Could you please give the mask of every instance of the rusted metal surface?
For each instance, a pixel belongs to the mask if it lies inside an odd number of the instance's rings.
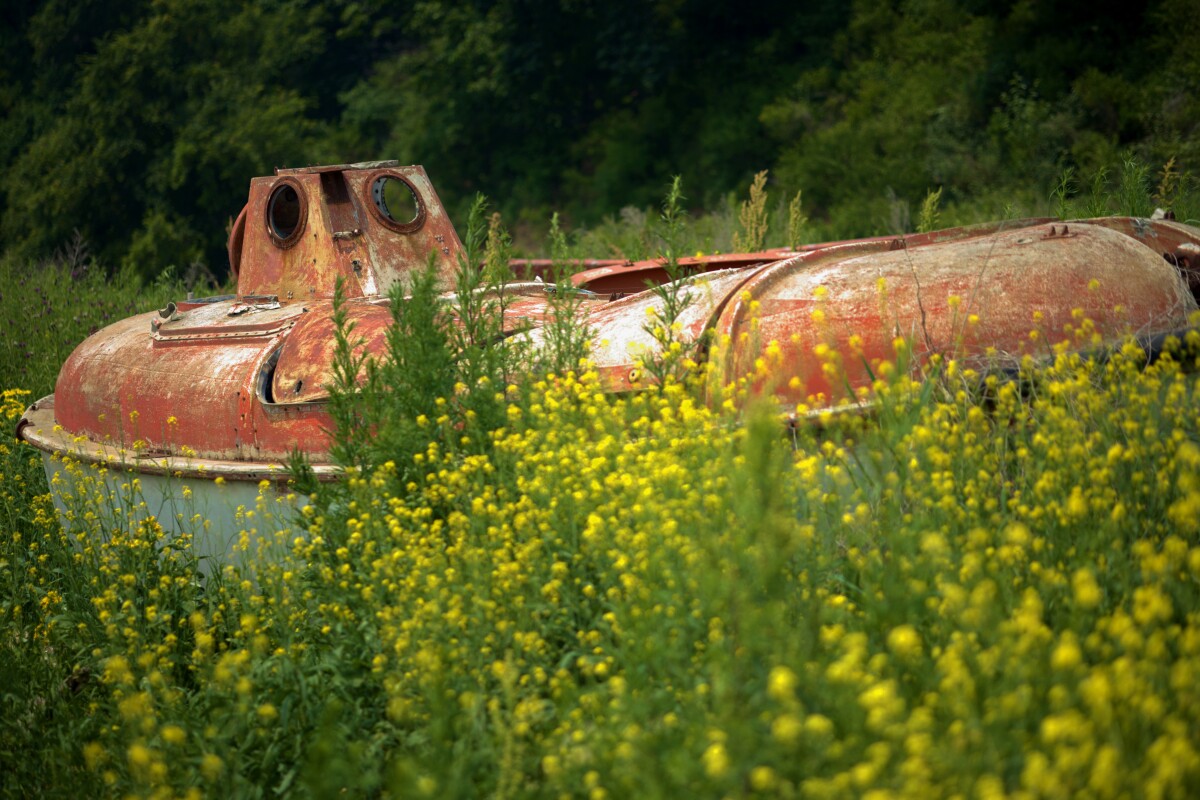
[[[665,259],[651,259],[598,267],[575,274],[571,279],[575,286],[599,294],[633,294],[644,291],[649,287],[667,283],[671,280]],[[685,278],[714,271],[749,268],[769,263],[794,255],[791,248],[755,253],[684,257],[676,261],[677,274]]]
[[[237,297],[208,302],[178,302],[159,312],[129,318],[83,341],[62,368],[55,390],[57,423],[73,437],[100,449],[124,449],[213,462],[213,466],[279,461],[299,446],[320,462],[328,451],[326,400],[333,345],[330,298],[341,278],[350,316],[376,349],[382,346],[382,330],[390,321],[389,311],[377,302],[392,286],[433,260],[444,285],[449,286],[462,246],[423,168],[379,163],[287,170],[251,182],[249,201],[232,227],[229,246],[230,262],[238,278]],[[414,213],[404,219],[392,216],[381,189],[389,180],[412,194]]]
[[[732,346],[723,370],[728,379],[751,372],[756,359],[767,357],[772,375],[785,379],[772,386],[760,386],[784,402],[829,405],[870,384],[870,365],[897,357],[892,342],[899,336],[910,342],[918,362],[937,352],[949,357],[1019,357],[1026,353],[1049,354],[1047,341],[1061,340],[1066,325],[1080,325],[1079,309],[1106,341],[1127,332],[1138,333],[1182,327],[1197,305],[1177,271],[1158,254],[1106,226],[1072,223],[1031,227],[961,241],[895,249],[819,264],[813,257],[799,256],[758,271],[714,323],[717,338],[727,337]],[[829,348],[826,362],[837,362],[831,372],[814,353],[819,344]],[[792,375],[800,379],[794,385],[783,382]]]
[[[83,463],[101,465],[109,468],[144,474],[154,474],[180,478],[218,478],[257,482],[265,479],[277,482],[287,479],[287,472],[278,460],[210,459],[180,454],[169,454],[151,446],[128,447],[69,434],[55,419],[55,395],[50,395],[33,404],[19,422],[18,436],[43,451],[63,454]],[[314,475],[320,481],[334,480],[338,472],[331,464],[313,464]]]
[[[337,279],[343,279],[346,297],[371,297],[385,294],[398,280],[424,267],[431,254],[444,287],[449,288],[461,250],[459,238],[424,170],[418,166],[401,166],[391,161],[366,164],[276,171],[276,176],[252,179],[246,213],[244,240],[239,257],[238,294],[275,295],[281,300],[302,302],[332,298]],[[391,178],[415,192],[417,213],[412,221],[393,221],[382,213],[372,191],[377,182]],[[294,225],[285,215],[289,207],[283,194],[290,188],[299,199]]]
[[[1052,221],[1045,218],[1032,218],[960,227],[901,237],[884,236],[868,237],[832,242],[806,244],[796,248],[779,248],[750,253],[699,255],[677,259],[677,274],[685,277],[720,270],[749,268],[775,262],[801,254],[835,247],[862,246],[873,251],[879,245],[903,240],[912,247],[990,235],[1001,231],[1029,226]],[[646,260],[601,262],[572,276],[573,285],[601,294],[631,294],[645,290],[649,286],[661,285],[670,279],[664,258]],[[553,261],[513,261],[531,272],[535,269],[548,270]]]
[[[19,435],[47,452],[73,452],[84,460],[149,474],[222,475],[237,481],[279,475],[276,465],[298,447],[328,476],[329,418],[327,409],[335,345],[332,296],[340,278],[357,352],[382,357],[392,320],[387,291],[433,259],[444,293],[441,300],[452,323],[458,298],[450,291],[462,246],[423,169],[386,162],[286,170],[251,181],[249,201],[232,226],[228,254],[238,281],[237,296],[174,302],[161,311],[126,319],[86,339],[60,371],[55,395],[33,405],[22,420]],[[1200,230],[1174,222],[1121,218],[1083,221],[1022,220],[897,237],[878,237],[759,252],[681,258],[677,264],[686,304],[673,337],[698,358],[720,358],[719,371],[728,380],[756,372],[754,388],[791,407],[800,402],[822,407],[844,401],[868,387],[875,362],[893,358],[896,338],[910,342],[916,364],[936,353],[969,359],[1013,357],[1045,350],[1045,341],[1086,315],[1102,338],[1169,330],[1185,324],[1200,285]],[[591,356],[608,391],[633,391],[650,384],[642,364],[661,355],[652,329],[662,317],[662,298],[646,289],[671,280],[662,259],[641,261],[589,260],[570,280],[583,292],[571,306],[592,335]],[[533,280],[504,287],[504,329],[538,347],[552,306],[552,286]],[[523,277],[545,277],[552,261],[513,262]],[[1046,333],[1041,341],[1028,338],[1034,327]]]
[[[336,330],[332,315],[332,304],[327,302],[312,306],[286,338],[279,350],[270,383],[270,393],[261,399],[277,405],[315,402],[328,399],[328,385],[332,382]],[[345,309],[347,323],[353,326],[354,354],[381,354],[386,350],[385,337],[392,320],[390,308],[384,305],[350,301]]]
[[[546,258],[516,258],[509,261],[509,266],[515,278],[520,281],[532,281],[537,280],[549,282],[554,280],[556,269],[562,269],[571,274],[599,268],[633,264],[632,260],[624,259],[572,259],[558,260]]]
[[[235,280],[239,278],[241,258],[244,243],[246,222],[249,206],[245,205],[231,225],[230,234],[227,244],[227,254],[232,276]]]
[[[292,315],[280,321],[275,312],[258,312],[275,318],[264,320],[265,331],[246,330],[254,314],[220,317],[237,301],[225,301],[205,310],[230,323],[177,329],[174,339],[152,331],[150,324],[156,313],[135,316],[94,334],[78,347],[61,370],[55,392],[58,423],[68,432],[107,447],[134,449],[220,460],[280,460],[296,446],[321,454],[327,447],[327,416],[320,406],[311,405],[276,409],[262,399],[271,356],[290,331],[292,322],[304,313],[302,305],[285,310]],[[187,323],[187,316],[170,325]]]
[[[590,329],[592,340],[590,357],[606,388],[611,391],[623,391],[643,388],[648,385],[648,379],[642,366],[648,360],[660,357],[660,343],[652,334],[654,327],[663,325],[664,305],[662,298],[654,292],[644,291],[613,301],[593,304],[583,309],[585,325]],[[746,270],[730,269],[698,275],[686,280],[679,293],[686,304],[677,321],[678,330],[673,337],[683,345],[690,345],[696,342],[711,324],[718,310],[730,295],[749,277]]]

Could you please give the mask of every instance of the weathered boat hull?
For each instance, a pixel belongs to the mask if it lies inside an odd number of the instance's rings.
[[[286,521],[308,504],[310,498],[289,488],[286,469],[279,462],[154,455],[142,447],[128,448],[68,433],[56,420],[54,394],[33,403],[19,422],[17,436],[40,450],[54,505],[68,532],[83,533],[98,522],[87,520],[101,509],[112,518],[98,521],[122,530],[152,520],[170,534],[186,532],[191,536],[190,550],[202,571],[209,573],[244,556],[281,544],[268,536],[280,527],[264,519],[267,514]],[[334,479],[336,471],[328,464],[314,466],[317,479]]]
[[[20,436],[49,455],[48,475],[65,455],[105,475],[142,476],[142,487],[191,480],[215,497],[216,480],[240,488],[213,505],[234,508],[285,479],[280,463],[296,450],[304,451],[322,478],[330,478],[328,397],[335,345],[332,297],[341,284],[345,313],[364,352],[382,356],[391,320],[387,291],[432,261],[443,290],[449,291],[462,248],[423,169],[382,163],[288,170],[252,181],[249,201],[230,237],[230,260],[239,280],[237,296],[179,303],[117,323],[82,342],[61,369],[54,396],[33,405],[21,421]],[[895,340],[905,340],[914,368],[934,356],[988,361],[1049,353],[1048,344],[1087,324],[1078,346],[1185,327],[1200,289],[1200,230],[1169,221],[1107,218],[1072,222],[1025,220],[911,235],[809,245],[804,248],[681,259],[670,272],[683,277],[674,291],[687,298],[674,336],[700,359],[709,358],[725,383],[751,375],[750,389],[797,413],[861,401],[880,361],[895,358]],[[592,331],[591,359],[608,391],[635,391],[649,385],[645,363],[660,357],[662,344],[646,321],[663,318],[662,296],[646,289],[672,279],[662,259],[639,262],[594,262],[571,279],[582,291],[576,321]],[[505,325],[538,346],[551,299],[544,283],[513,284]],[[411,220],[385,194],[389,184],[411,194]],[[549,265],[531,261],[516,265],[530,277]],[[212,553],[226,552],[226,540],[212,541]],[[221,518],[221,530],[232,529],[237,518]]]
[[[916,366],[935,354],[970,362],[1016,360],[1025,355],[1049,357],[1052,343],[1071,337],[1086,319],[1089,333],[1075,344],[1085,346],[1114,341],[1127,333],[1138,334],[1183,328],[1197,304],[1180,272],[1153,249],[1102,224],[1074,223],[1035,226],[956,241],[912,247],[902,240],[881,251],[860,252],[860,247],[827,250],[782,261],[756,272],[712,326],[717,337],[733,341],[722,369],[727,380],[754,371],[754,361],[770,351],[771,386],[761,386],[784,402],[822,408],[859,395],[871,385],[874,364],[896,358],[895,339],[904,338]],[[738,344],[753,326],[759,343]],[[1162,240],[1173,230],[1163,225],[1158,229]],[[823,344],[825,357],[814,355]]]

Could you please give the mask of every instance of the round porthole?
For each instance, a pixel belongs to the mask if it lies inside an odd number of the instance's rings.
[[[412,233],[421,227],[425,218],[425,208],[414,186],[406,179],[396,173],[384,172],[372,176],[366,185],[367,201],[379,219],[390,229],[403,233]]]
[[[306,216],[306,203],[302,188],[293,181],[284,179],[273,189],[268,199],[266,220],[268,231],[273,241],[280,247],[288,247],[297,242],[305,226]]]

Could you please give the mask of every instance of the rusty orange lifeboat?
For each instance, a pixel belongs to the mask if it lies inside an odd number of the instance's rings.
[[[283,479],[282,463],[295,448],[308,453],[318,475],[330,476],[327,405],[333,346],[332,299],[339,278],[345,288],[346,311],[370,351],[381,352],[390,317],[388,289],[432,260],[447,293],[463,249],[460,240],[423,168],[386,162],[276,170],[276,174],[251,180],[248,202],[234,225],[228,248],[238,292],[232,296],[180,301],[104,328],[80,344],[61,369],[54,394],[35,402],[20,421],[19,436],[44,452],[48,474],[58,473],[62,454],[111,474],[137,474],[145,491],[156,481],[221,478],[234,503],[252,503],[260,481]],[[707,334],[730,343],[718,367],[728,379],[744,374],[769,350],[775,370],[789,378],[764,387],[784,404],[834,405],[869,384],[872,360],[891,357],[896,336],[910,339],[916,355],[1024,353],[1035,312],[1044,331],[1059,332],[1081,307],[1107,341],[1129,332],[1159,332],[1183,328],[1196,305],[1193,267],[1200,270],[1200,230],[1172,221],[1113,217],[1079,221],[1025,220],[912,235],[810,245],[801,249],[683,259],[680,291],[691,297],[679,321],[684,341],[698,341]],[[658,347],[644,322],[662,298],[646,287],[670,280],[661,260],[639,262],[594,261],[572,279],[585,292],[577,313],[592,332],[591,358],[610,391],[634,391],[645,384],[637,366]],[[532,340],[548,301],[543,288],[523,282],[508,313],[514,320],[533,321]],[[846,354],[844,375],[831,382],[813,352],[818,345]],[[543,265],[520,262],[528,277]]]

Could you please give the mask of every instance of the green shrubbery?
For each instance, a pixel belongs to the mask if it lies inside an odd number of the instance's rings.
[[[944,186],[945,221],[1042,212],[1047,199],[1029,186],[1068,167],[1084,178],[1129,154],[1156,166],[1174,157],[1181,173],[1193,176],[1200,165],[1200,59],[1184,42],[1196,40],[1196,16],[1189,0],[1165,0],[1115,7],[1072,2],[986,4],[928,0],[826,0],[800,4],[775,0],[735,10],[698,2],[521,3],[505,0],[478,3],[356,4],[160,0],[154,3],[26,4],[15,7],[0,36],[7,57],[0,84],[0,235],[22,260],[46,257],[79,230],[113,270],[126,263],[147,278],[173,264],[181,275],[197,262],[223,273],[225,232],[244,201],[248,179],[277,167],[385,158],[425,164],[455,217],[462,219],[480,189],[496,197],[522,248],[536,248],[553,208],[562,210],[564,227],[600,227],[608,216],[631,218],[652,207],[673,173],[687,177],[694,208],[713,208],[762,169],[771,168],[776,198],[803,192],[816,239],[893,233],[912,217],[926,192]],[[729,249],[715,241],[696,249]]]
[[[435,414],[407,431],[409,451],[349,476],[331,496],[301,514],[267,501],[244,516],[245,531],[274,550],[203,584],[186,549],[155,558],[163,534],[152,524],[78,522],[79,550],[64,539],[47,499],[13,478],[31,457],[23,447],[4,446],[3,629],[7,718],[0,731],[7,792],[18,796],[267,794],[321,797],[339,793],[442,797],[903,796],[1004,792],[1029,797],[1074,794],[1187,796],[1200,785],[1200,756],[1190,732],[1200,723],[1198,605],[1200,598],[1200,433],[1193,413],[1197,379],[1170,357],[1144,372],[1141,351],[1134,348],[1102,367],[1068,356],[1016,383],[990,382],[987,410],[955,386],[977,379],[951,364],[932,392],[898,377],[878,382],[878,421],[849,420],[787,440],[765,409],[741,418],[705,406],[678,382],[619,399],[602,394],[591,374],[556,376],[507,394],[503,424],[479,432],[456,425],[451,410],[464,393],[434,400]],[[5,396],[9,423],[28,398]],[[363,394],[360,412],[390,401]]]

